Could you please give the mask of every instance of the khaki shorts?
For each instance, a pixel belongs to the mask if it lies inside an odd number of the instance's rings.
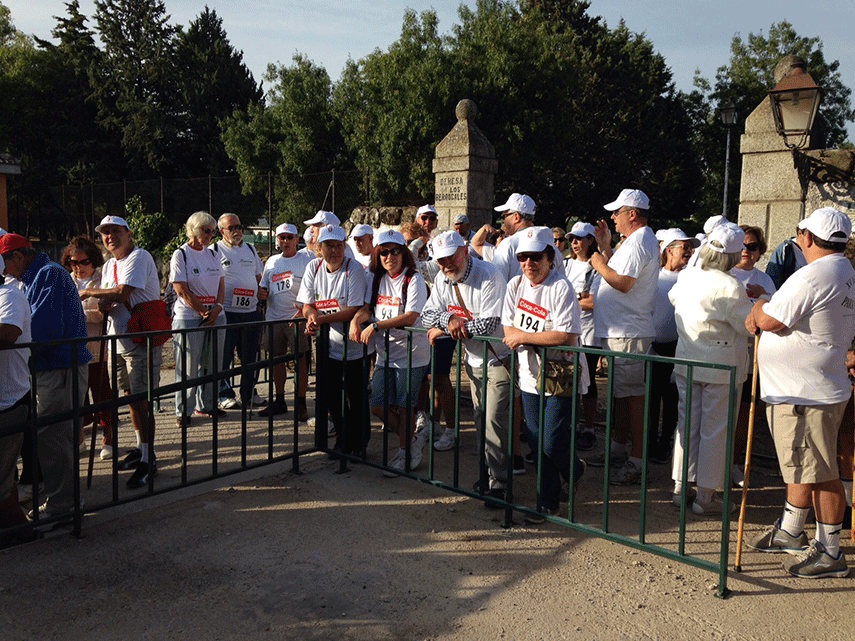
[[[129,352],[117,354],[117,379],[120,389],[129,389],[131,394],[148,391],[148,373],[149,369],[147,361],[146,344],[135,344],[134,348]],[[153,388],[159,387],[160,381],[160,369],[162,362],[162,346],[152,346],[152,366]],[[108,369],[112,364],[112,358],[108,358]],[[113,374],[110,370],[110,379],[111,385]],[[128,387],[124,387],[123,381],[127,381]]]
[[[622,398],[636,396],[645,396],[645,361],[641,359],[633,359],[614,357],[614,371],[610,373],[614,380],[613,389],[615,398]],[[636,354],[648,354],[652,343],[652,337],[644,338],[601,338],[603,350]]]
[[[837,435],[848,400],[836,404],[811,406],[786,404],[767,405],[767,418],[774,441],[783,479],[787,484],[804,484],[823,483],[839,478],[837,459]]]
[[[276,356],[288,353],[294,353],[295,323],[281,322],[270,325],[269,328],[265,328],[265,345],[267,349],[271,354]],[[297,342],[298,353],[303,354],[308,351],[308,338],[304,330],[304,325],[297,325],[296,333],[298,337]]]

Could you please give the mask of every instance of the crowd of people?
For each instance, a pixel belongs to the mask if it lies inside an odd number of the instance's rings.
[[[33,350],[36,378],[30,385],[26,350],[0,350],[0,528],[27,522],[19,503],[38,492],[42,518],[72,511],[75,442],[68,420],[39,428],[37,453],[23,426],[32,407],[48,415],[83,403],[88,390],[94,403],[111,398],[108,350],[117,350],[115,378],[126,394],[140,394],[159,381],[162,341],[135,341],[127,332],[170,328],[177,381],[232,368],[236,351],[243,369],[238,387],[208,383],[175,394],[176,426],[185,427],[196,417],[224,416],[231,409],[273,417],[287,412],[285,362],[272,367],[275,397],[266,402],[254,392],[261,343],[274,356],[293,355],[298,421],[309,419],[306,398],[310,341],[322,331],[329,336],[327,358],[320,362],[335,440],[330,456],[366,457],[371,433],[369,410],[398,441],[388,463],[390,474],[419,468],[426,445],[445,452],[459,443],[449,371],[459,341],[469,382],[476,426],[486,425],[478,447],[488,474],[475,485],[489,507],[501,506],[510,473],[524,472],[521,442],[528,444],[528,461],[540,469],[543,514],[555,514],[590,466],[609,467],[612,485],[640,484],[645,462],[671,465],[675,506],[688,498],[693,514],[719,516],[735,508],[718,498],[728,473],[740,484],[752,375],[757,375],[787,490],[784,514],[770,529],[747,543],[759,551],[792,553],[783,566],[791,574],[809,578],[845,576],[849,570],[838,543],[846,504],[851,505],[851,468],[838,467],[838,432],[852,391],[846,368],[854,368],[855,306],[850,292],[855,272],[843,252],[852,230],[848,216],[832,208],[819,209],[804,219],[764,273],[755,266],[767,249],[762,229],[711,217],[696,238],[674,228],[652,231],[648,196],[638,189],[626,189],[604,207],[612,221],[576,222],[569,230],[535,226],[536,205],[530,197],[516,192],[496,208],[502,225],[471,230],[467,215],[456,216],[452,229],[440,229],[433,205],[420,206],[413,222],[391,230],[355,224],[349,238],[335,214],[323,210],[304,222],[306,249],[298,250],[298,227],[285,223],[275,229],[277,253],[262,262],[235,214],[193,213],[185,224],[186,242],[171,256],[168,282],[175,295],[170,319],[166,320],[154,259],[135,243],[125,219],[107,215],[96,228],[109,260],[91,238],[74,237],[56,264],[17,233],[0,235],[5,284],[0,287],[0,345],[115,335],[117,340],[55,344]],[[129,403],[137,444],[118,463],[131,489],[149,486],[158,472],[148,401]],[[612,381],[614,429],[602,452],[583,460],[578,454],[596,448],[597,373],[606,352]],[[116,455],[112,413],[100,411],[89,419],[102,430],[101,459]],[[690,360],[694,365],[655,361],[648,371],[643,354]],[[737,416],[733,461],[727,454],[730,415]],[[804,527],[811,506],[816,516],[816,536],[809,542]],[[263,337],[257,324],[263,306],[270,324]],[[582,409],[578,427],[570,423],[576,397]],[[578,359],[562,345],[589,348]],[[759,336],[756,373],[751,371],[756,332]],[[705,364],[734,366],[736,387],[728,370]],[[363,373],[373,369],[368,390]]]

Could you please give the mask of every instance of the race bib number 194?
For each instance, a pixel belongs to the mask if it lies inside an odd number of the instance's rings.
[[[543,330],[548,312],[548,310],[531,302],[524,299],[520,299],[514,314],[513,325],[516,328],[526,332],[537,332]]]

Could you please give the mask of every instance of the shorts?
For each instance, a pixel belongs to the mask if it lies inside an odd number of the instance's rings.
[[[836,404],[811,406],[786,404],[767,404],[767,418],[773,438],[784,482],[791,484],[808,484],[829,482],[839,478],[837,459],[837,436],[848,400]]]
[[[435,342],[434,353],[434,361],[435,359],[434,372],[436,376],[450,375],[452,362],[455,351],[457,345],[457,341],[452,339],[442,339]]]
[[[614,398],[621,398],[645,395],[645,361],[641,359],[632,359],[615,357],[613,370],[609,373],[613,380]],[[636,354],[648,354],[652,341],[651,336],[643,338],[602,338],[602,349],[609,351]]]
[[[374,371],[371,383],[370,405],[375,408],[387,404],[406,408],[408,404],[407,393],[407,380],[406,375],[408,370],[404,368],[386,368],[377,363]],[[421,383],[429,370],[429,365],[417,367],[412,367],[411,372],[409,405],[415,409]],[[388,383],[386,379],[388,374]]]
[[[304,330],[305,326],[301,324],[297,324],[286,322],[279,322],[265,327],[264,340],[265,346],[270,353],[276,356],[287,353],[294,354],[295,330],[296,325],[297,343],[297,354],[305,354],[308,350],[308,338]]]
[[[131,394],[148,392],[148,365],[147,361],[146,344],[135,344],[131,351],[117,354],[116,364],[118,369],[117,376],[120,388],[122,388],[121,381],[126,380]],[[160,369],[162,362],[162,346],[152,347],[152,365],[153,387],[157,388],[160,383]],[[110,367],[110,380],[112,384],[112,356],[108,360],[108,367]]]

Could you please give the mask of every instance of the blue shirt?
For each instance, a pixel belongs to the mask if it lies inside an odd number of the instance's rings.
[[[68,271],[50,259],[44,252],[40,252],[23,272],[20,279],[26,285],[26,295],[32,311],[31,333],[33,342],[87,337],[84,311],[75,285]],[[42,371],[75,367],[73,344],[35,348],[33,354],[36,371]],[[92,357],[84,341],[77,344],[77,365],[86,364]]]

